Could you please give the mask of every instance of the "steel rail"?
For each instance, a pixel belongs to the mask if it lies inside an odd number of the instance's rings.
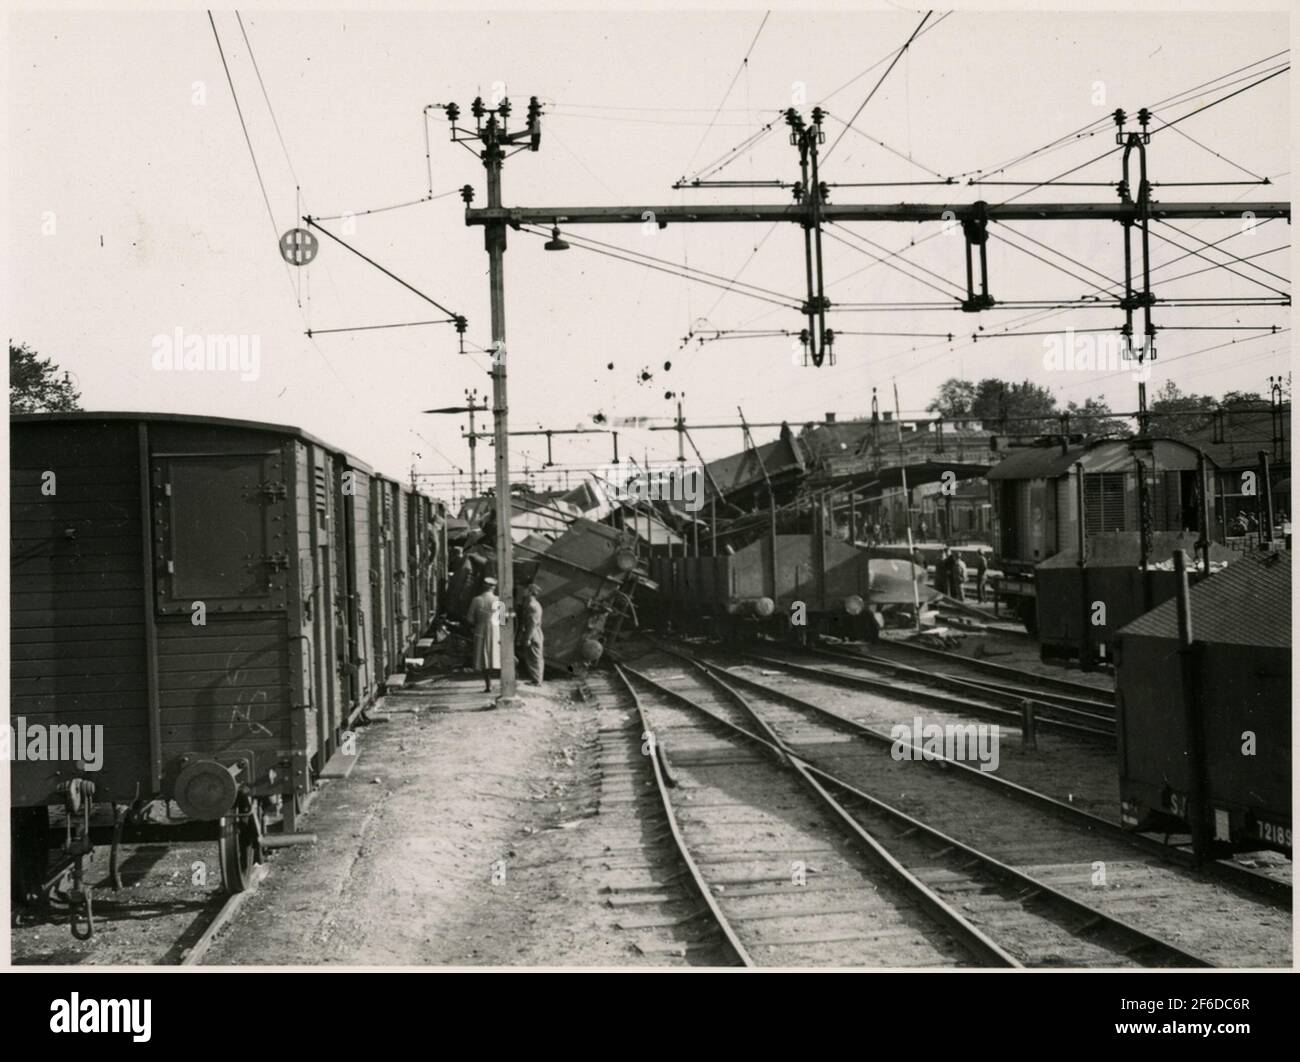
[[[822,647],[806,650],[810,655],[850,666],[876,670],[887,670],[922,681],[928,678],[951,680],[956,688],[986,689],[1019,702],[1027,700],[1079,716],[1088,721],[1110,723],[1114,721],[1114,703],[1092,697],[1082,697],[1027,685],[1019,685],[1009,679],[1033,679],[1031,674],[1008,669],[1012,673],[1000,681],[933,671],[875,655],[846,653]],[[937,655],[951,663],[964,663],[963,659],[938,651]]]
[[[1083,698],[1102,696],[1106,691],[1067,679],[1022,670],[1012,666],[982,659],[960,656],[938,649],[909,642],[878,642],[871,648],[870,655],[862,653],[863,658],[876,659],[888,659],[879,653],[897,651],[918,653],[935,660],[952,661],[975,670],[1014,681],[1025,681],[1043,688]]]
[[[1113,949],[1130,958],[1143,951],[1148,957],[1140,965],[1155,967],[1211,967],[1215,964],[1121,919],[1101,911],[989,855],[962,842],[886,803],[846,783],[818,767],[809,764],[810,773],[823,779],[827,785],[844,791],[866,806],[868,813],[902,827],[905,835],[920,834],[929,843],[928,847],[939,852],[937,858],[947,858],[955,854],[967,861],[961,868],[962,873],[978,881],[968,861],[975,861],[983,875],[997,882],[1027,890],[1020,898],[1025,907],[1043,897],[1058,907],[1085,920],[1080,926],[1061,925],[1070,936],[1086,940],[1102,925],[1120,934],[1131,946],[1125,949]],[[1156,961],[1155,956],[1167,961]]]
[[[958,772],[956,776],[991,788],[1011,798],[1086,829],[1204,877],[1242,888],[1284,910],[1291,910],[1292,889],[1289,883],[1218,860],[1198,865],[1191,850],[1171,846],[1142,834],[1127,830],[1113,822],[1035,790],[937,753],[926,753],[920,758],[940,768]],[[893,747],[895,740],[889,734],[754,679],[726,671],[726,681],[750,688],[768,697],[820,717],[868,741]],[[688,660],[690,654],[664,646],[663,650]],[[721,671],[717,666],[696,660],[698,664]]]
[[[849,834],[866,849],[863,854],[918,900],[921,907],[937,922],[954,934],[974,958],[991,966],[1019,968],[1023,965],[906,868],[870,833],[854,819],[812,774],[808,764],[799,757],[786,751],[779,739],[757,713],[746,709],[758,729],[770,737],[763,737],[735,724],[696,702],[624,663],[627,673],[662,696],[705,716],[718,725],[760,746],[785,767],[795,772],[806,786],[815,794]]]
[[[1121,919],[1101,911],[946,834],[876,798],[803,757],[800,752],[780,737],[748,700],[728,682],[732,676],[685,654],[671,653],[691,663],[707,681],[718,689],[759,725],[771,739],[758,738],[731,723],[727,723],[740,733],[769,745],[770,750],[784,757],[836,810],[850,826],[880,844],[828,790],[837,789],[866,805],[874,816],[902,826],[906,832],[923,834],[930,846],[947,854],[960,853],[967,861],[961,871],[970,876],[971,860],[989,878],[1027,890],[1032,894],[1025,902],[1041,896],[1072,914],[1082,916],[1086,922],[1076,927],[1062,926],[1071,936],[1084,939],[1102,924],[1121,936],[1130,946],[1121,953],[1128,957],[1142,950],[1174,961],[1150,965],[1210,967],[1214,964]],[[683,694],[659,687],[716,719],[721,719]],[[906,867],[882,844],[885,854],[906,872]],[[648,682],[659,685],[639,672],[633,672]]]
[[[846,674],[815,666],[727,647],[722,651],[796,676],[954,712],[1013,722],[1018,726],[1023,717],[1019,706],[1022,701],[1031,700],[1054,712],[1084,720],[1079,722],[1048,715],[1038,717],[1038,725],[1093,739],[1115,740],[1114,719],[1056,705],[1040,697],[1024,697],[958,678],[912,669],[919,677],[909,679],[925,686],[942,686],[954,692],[899,686],[886,680]],[[1011,708],[990,704],[989,700],[1014,701],[1018,707]],[[960,693],[969,693],[981,699],[964,698]],[[891,665],[902,672],[907,665]]]
[[[666,820],[681,860],[687,869],[693,885],[705,904],[729,947],[741,965],[749,969],[756,965],[721,909],[690,852],[680,828],[668,789],[668,784],[661,759],[663,745],[657,737],[639,697],[621,666],[611,661],[613,670],[635,706],[641,724],[642,740],[652,740],[654,746],[651,760],[654,779]]]

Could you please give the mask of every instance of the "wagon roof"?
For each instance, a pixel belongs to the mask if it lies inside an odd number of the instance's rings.
[[[1081,462],[1086,473],[1130,470],[1133,466],[1133,454],[1141,448],[1150,447],[1159,470],[1190,470],[1196,468],[1199,451],[1193,446],[1171,439],[1103,439],[1062,452],[1058,446],[1035,447],[1013,451],[987,474],[989,480],[1053,479],[1066,474],[1077,463]]]
[[[1200,642],[1290,649],[1291,643],[1291,559],[1288,551],[1245,555],[1222,571],[1200,582],[1189,590],[1193,637]],[[1120,634],[1172,639],[1178,638],[1177,601],[1171,599],[1122,628]]]
[[[1188,443],[1202,447],[1223,468],[1253,468],[1257,465],[1259,449],[1273,452],[1273,413],[1271,409],[1228,408],[1224,410],[1221,423],[1222,439],[1216,442],[1212,417],[1207,413],[1202,415],[1203,426],[1181,434]],[[1282,437],[1289,444],[1291,435],[1290,420],[1290,405],[1283,407],[1281,422]]]
[[[211,425],[219,427],[260,431],[272,434],[293,436],[346,457],[349,466],[369,474],[375,474],[373,468],[352,455],[296,426],[204,415],[152,412],[122,411],[76,411],[11,414],[11,423],[129,421]]]
[[[714,483],[725,498],[740,490],[764,482],[764,467],[768,476],[774,478],[793,471],[801,475],[807,468],[801,444],[790,432],[788,426],[783,426],[778,439],[709,463],[706,467],[706,496],[715,496]]]

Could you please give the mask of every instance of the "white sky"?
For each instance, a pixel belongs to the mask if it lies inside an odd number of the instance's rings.
[[[312,296],[301,313],[277,250],[205,13],[15,13],[9,30],[10,332],[76,375],[86,408],[195,412],[298,424],[392,474],[468,467],[459,418],[419,416],[419,409],[459,403],[467,386],[491,393],[485,358],[458,355],[453,330],[439,326],[305,338],[303,311],[316,329],[420,320],[442,315],[328,240],[301,280]],[[806,83],[808,110],[905,40],[920,17],[910,10],[829,15],[774,10],[710,128],[763,12],[720,13],[246,13],[243,17],[310,212],[357,212],[416,198],[428,191],[420,110],[428,103],[468,102],[503,80],[521,116],[531,93],[548,101],[541,151],[510,158],[503,178],[507,206],[783,201],[787,191],[671,192],[670,182],[714,159],[791,103],[792,83]],[[685,391],[689,421],[778,420],[866,414],[873,385],[889,409],[896,377],[904,410],[921,410],[947,376],[1031,378],[1076,401],[1096,393],[1121,410],[1137,405],[1131,377],[1048,374],[1039,337],[969,343],[974,328],[995,329],[1023,313],[831,313],[836,329],[955,333],[959,340],[842,337],[835,368],[794,367],[786,338],[679,346],[694,320],[717,328],[800,328],[796,314],[581,251],[547,255],[536,237],[511,232],[506,268],[512,428],[590,426],[590,415],[670,417],[664,390]],[[925,171],[849,132],[822,173],[827,181],[904,180],[990,168],[1121,107],[1135,110],[1285,48],[1291,31],[1283,14],[954,14],[919,40],[855,124],[919,163]],[[469,339],[488,344],[488,290],[481,230],[465,227],[459,197],[359,219],[351,243],[470,321]],[[1259,175],[1279,176],[1290,168],[1290,76],[1286,74],[1178,126],[1214,151]],[[1266,390],[1266,376],[1289,368],[1290,334],[1203,354],[1191,352],[1252,333],[1170,332],[1161,335],[1152,387],[1171,377],[1190,391]],[[767,227],[693,225],[644,236],[639,226],[585,228],[581,234],[730,276],[748,260]],[[215,15],[280,232],[292,225],[295,187],[232,12]],[[190,333],[255,333],[261,337],[261,378],[153,371],[151,338],[179,327]],[[1089,287],[995,241],[990,244],[991,294],[1002,299],[1077,297]],[[1059,221],[1013,225],[1114,279],[1123,269],[1118,224]],[[1241,171],[1173,132],[1151,143],[1152,180],[1245,180]],[[802,298],[802,235],[787,224],[766,239],[742,279]],[[833,301],[937,300],[938,293],[877,265],[828,290]],[[435,193],[472,183],[485,200],[480,162],[449,142],[444,118],[431,121]],[[1289,308],[1158,310],[1157,325],[1290,324]],[[719,176],[792,179],[798,159],[779,131]],[[1111,130],[1011,170],[1006,179],[1045,179],[1113,145]],[[975,188],[840,189],[832,202],[979,199]],[[1220,270],[1159,288],[1165,296],[1268,294],[1263,288]],[[1272,187],[1158,189],[1161,200],[1290,199],[1289,175]],[[963,284],[961,237],[931,239],[906,258]],[[1287,244],[1290,226],[1278,221],[1223,246],[1245,255]],[[593,435],[555,441],[558,461],[606,461],[609,443]],[[854,229],[892,250],[934,228],[881,223]],[[828,238],[825,270],[833,279],[870,265],[869,259]],[[1117,326],[1121,313],[1076,310],[1031,328]],[[624,453],[675,454],[672,435],[623,431]],[[884,67],[826,101],[832,114],[848,118]],[[739,432],[707,432],[696,437],[709,459],[738,449]],[[1114,199],[1111,189],[1073,188],[1033,192],[1036,200]],[[513,463],[544,461],[544,441],[518,439]],[[1117,180],[1118,155],[1079,173],[1073,179]],[[1230,234],[1234,222],[1182,224],[1207,241]],[[1289,277],[1289,251],[1257,260]],[[1153,239],[1156,264],[1183,253]],[[1020,189],[986,188],[982,196],[995,203]],[[57,215],[56,235],[41,234],[46,211]],[[192,104],[195,81],[205,83],[206,106]],[[1188,257],[1165,276],[1206,265]]]

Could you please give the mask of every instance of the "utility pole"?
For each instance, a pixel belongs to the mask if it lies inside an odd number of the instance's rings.
[[[1136,224],[1144,238],[1151,220],[1240,219],[1248,212],[1256,219],[1290,218],[1290,203],[1278,201],[1152,203],[1146,192],[1145,128],[1125,154],[1125,180],[1118,203],[1041,203],[1012,200],[1002,203],[908,203],[830,204],[816,158],[824,112],[815,109],[810,126],[792,109],[784,114],[792,145],[800,151],[800,179],[791,204],[659,205],[504,207],[501,200],[501,167],[508,151],[539,150],[541,107],[536,97],[530,98],[527,127],[512,133],[507,128],[511,107],[508,98],[489,108],[477,97],[472,106],[474,130],[458,127],[459,106],[445,105],[454,143],[481,143],[479,154],[487,174],[487,206],[473,209],[473,187],[462,188],[466,224],[483,226],[490,270],[498,531],[498,568],[504,607],[502,636],[509,641],[502,659],[502,703],[514,695],[512,565],[507,434],[506,363],[503,260],[507,227],[550,226],[551,234],[546,250],[567,250],[559,225],[643,224],[650,216],[661,229],[672,223],[796,223],[805,229],[805,258],[808,298],[799,309],[808,322],[807,349],[814,365],[821,366],[833,348],[834,332],[825,327],[826,314],[833,307],[824,294],[820,249],[822,225],[834,222],[961,222],[968,264],[977,249],[980,254],[980,286],[977,294],[972,269],[967,269],[967,297],[958,304],[963,311],[977,313],[1000,305],[989,292],[988,262],[983,249],[989,223],[1011,221],[1082,220],[1126,223],[1126,231]],[[1150,286],[1145,267],[1142,293],[1128,291],[1124,299],[1090,305],[1148,310]],[[1142,167],[1137,202],[1128,196],[1127,159],[1137,149]],[[1233,305],[1290,305],[1289,296],[1274,300],[1254,300]],[[1223,304],[1215,300],[1170,302],[1179,306]],[[1127,148],[1122,113],[1114,116]],[[707,188],[711,182],[696,180],[689,187]]]
[[[902,431],[901,412],[896,381],[893,386],[895,401],[895,416],[897,428],[900,457],[900,474],[907,528],[907,537],[909,560],[914,560],[914,550],[910,501],[910,493],[908,487],[906,471],[906,457]],[[919,588],[914,572],[912,580],[915,614],[915,630],[919,633],[922,627]],[[922,562],[922,576],[924,576],[925,566]]]
[[[508,437],[507,358],[504,287],[504,254],[506,247],[506,219],[499,217],[485,224],[485,243],[489,258],[494,432],[495,438],[495,495],[497,575],[500,600],[501,686],[497,707],[513,706],[516,690],[514,647],[514,606],[512,521]],[[541,107],[536,97],[530,98],[527,127],[510,134],[507,127],[512,105],[507,97],[491,108],[477,96],[470,107],[476,123],[473,133],[456,127],[460,109],[453,103],[444,108],[452,127],[452,139],[458,143],[473,140],[483,144],[479,154],[486,171],[488,211],[501,212],[501,172],[507,149],[519,144],[533,151],[539,150]],[[468,209],[473,197],[473,188],[466,184],[461,193]]]
[[[476,461],[476,449],[477,439],[481,436],[475,430],[475,413],[488,410],[486,398],[481,406],[476,403],[478,389],[466,389],[465,394],[467,405],[459,407],[443,407],[422,412],[429,414],[452,414],[469,413],[469,434],[461,436],[468,439],[470,455],[470,475],[471,479],[470,492],[471,497],[476,497],[478,493]]]
[[[476,458],[476,452],[477,434],[475,430],[475,414],[480,409],[487,410],[486,398],[481,408],[476,405],[477,389],[466,391],[467,407],[469,418],[469,432],[468,439],[470,459],[471,497],[478,497],[478,488]]]
[[[564,429],[544,429],[507,432],[510,438],[525,437],[545,437],[547,445],[547,458],[542,468],[546,469],[554,466],[552,444],[553,436],[560,435],[599,434],[614,435],[614,449],[613,464],[619,464],[617,448],[617,433],[608,429],[586,428]],[[470,439],[471,448],[477,438],[490,438],[495,440],[495,432],[474,433],[472,423],[470,434],[463,437]]]
[[[1118,202],[1030,202],[1017,197],[1002,203],[961,202],[832,204],[828,200],[832,187],[822,180],[818,155],[825,112],[815,107],[809,124],[791,107],[784,115],[791,145],[799,152],[799,176],[795,182],[694,180],[674,185],[678,189],[777,187],[792,189],[793,202],[760,204],[492,207],[466,209],[467,225],[547,226],[552,234],[547,249],[567,249],[558,226],[644,224],[649,217],[662,229],[671,224],[720,223],[724,224],[793,223],[803,227],[807,297],[797,309],[806,322],[799,335],[814,367],[834,362],[835,331],[826,327],[826,315],[835,307],[826,296],[822,270],[821,238],[824,224],[852,222],[959,223],[965,246],[966,296],[953,305],[970,314],[1000,308],[1020,308],[1018,299],[1000,303],[991,293],[986,246],[990,224],[1060,220],[1121,222],[1125,237],[1125,295],[1091,302],[1088,306],[1117,308],[1125,312],[1126,347],[1140,363],[1153,359],[1156,327],[1151,321],[1151,306],[1158,301],[1151,292],[1148,230],[1151,222],[1201,219],[1240,220],[1249,213],[1253,219],[1290,218],[1290,203],[1279,201],[1235,201],[1155,202],[1147,170],[1148,111],[1139,112],[1140,132],[1126,129],[1124,111],[1114,112],[1118,141],[1124,150]],[[1170,306],[1247,305],[1290,305],[1289,296],[1226,303],[1216,299],[1166,300]],[[1133,311],[1144,312],[1144,337],[1140,346],[1133,345]],[[1137,197],[1130,195],[1130,155],[1138,152]],[[1139,236],[1140,290],[1136,283],[1132,235],[1135,227]],[[978,255],[978,279],[973,265]],[[1232,182],[1194,182],[1198,185]]]

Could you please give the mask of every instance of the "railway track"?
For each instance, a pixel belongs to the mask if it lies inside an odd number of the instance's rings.
[[[917,667],[871,655],[823,649],[802,650],[797,657],[775,646],[760,653],[727,646],[726,652],[764,667],[781,669],[788,674],[886,696],[920,705],[1021,727],[1026,719],[1026,705],[1031,705],[1035,725],[1080,739],[1115,741],[1114,707],[1102,701],[1034,690],[1027,687],[965,677]]]
[[[710,713],[636,670],[615,665],[615,673],[642,720],[662,808],[681,857],[733,964],[910,967],[1020,965],[951,904],[891,857],[841,804],[834,793],[807,768],[723,717]]]
[[[598,736],[601,782],[600,815],[617,820],[619,833],[627,836],[628,844],[605,849],[607,904],[619,910],[618,928],[635,935],[634,945],[641,954],[661,961],[670,956],[714,966],[750,966],[747,954],[718,910],[711,891],[687,849],[673,812],[661,756],[643,754],[643,736],[650,729],[641,707],[622,676],[603,670],[590,672],[578,678],[583,699],[609,709],[631,705],[634,709],[628,722],[603,726]]]
[[[752,698],[706,667],[664,655],[626,671],[670,719],[685,713],[705,721],[684,724],[693,738],[706,725],[733,750],[739,744],[768,753],[819,795],[859,843],[869,844],[874,855],[926,890],[949,924],[967,923],[979,932],[978,944],[1008,965],[1037,967],[1138,966],[1162,967],[1210,965],[1207,961],[1158,936],[1124,921],[962,842],[876,798],[852,782],[805,757],[805,743],[784,737]],[[686,754],[693,765],[698,751],[693,743]],[[674,751],[667,757],[675,764],[683,757]],[[767,759],[745,762],[767,766]]]
[[[213,842],[144,841],[123,844],[118,867],[110,866],[108,846],[100,846],[87,864],[86,883],[93,893],[93,932],[82,940],[70,933],[69,912],[60,906],[23,910],[11,928],[12,960],[19,965],[189,965],[200,962],[211,941],[231,920],[265,875],[268,865],[260,864],[253,870],[247,891],[228,895],[220,889]],[[121,889],[113,889],[114,869],[120,876]]]
[[[920,644],[914,641],[887,641],[882,639],[871,646],[869,650],[846,650],[870,659],[890,660],[906,662],[909,655],[913,662],[966,673],[976,677],[991,677],[1009,685],[1022,685],[1044,692],[1063,694],[1068,697],[1113,704],[1112,689],[1047,674]]]
[[[1001,704],[1020,705],[1029,700],[1040,711],[1047,710],[1049,721],[1057,718],[1103,729],[1109,725],[1112,736],[1115,713],[1113,696],[1107,696],[1100,690],[1079,686],[1068,690],[1043,676],[1002,665],[992,665],[1005,670],[997,672],[986,672],[973,667],[965,674],[966,664],[981,664],[986,662],[959,658],[933,650],[922,650],[935,655],[920,665],[906,663],[890,650],[849,651],[818,647],[809,651],[816,658],[852,667],[887,673],[910,680],[929,682],[974,697],[984,696],[994,698]]]
[[[853,790],[852,810],[873,816],[883,843],[895,827],[906,845],[918,844],[928,828],[945,835],[947,844],[963,845],[1080,903],[1104,919],[1114,919],[1154,940],[1133,955],[1161,966],[1166,945],[1197,961],[1226,965],[1284,965],[1290,962],[1290,885],[1229,864],[1215,863],[1198,870],[1191,867],[1190,853],[1123,830],[1113,823],[964,763],[939,756],[917,762],[895,760],[891,736],[760,682],[683,654],[658,658],[660,668],[676,666],[680,695],[714,703],[741,698],[774,736],[805,763]],[[900,847],[899,858],[913,858]]]

